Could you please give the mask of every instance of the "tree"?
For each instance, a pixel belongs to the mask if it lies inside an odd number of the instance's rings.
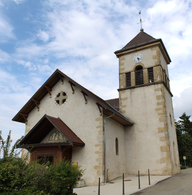
[[[192,122],[190,121],[190,117],[192,117],[185,114],[187,113],[183,113],[182,116],[180,116],[178,121],[175,122],[177,134],[178,145],[179,151],[180,160],[181,164],[184,164],[183,156],[186,156],[187,160],[186,159],[187,165],[191,166],[192,162]]]
[[[18,158],[21,151],[22,150],[17,151],[17,146],[19,142],[20,142],[23,137],[23,136],[15,142],[14,146],[13,144],[11,151],[10,149],[12,141],[11,138],[11,130],[10,130],[6,140],[3,140],[1,137],[1,145],[0,149],[2,153],[3,157],[2,155],[1,163],[4,162],[11,160],[15,159],[13,158]]]

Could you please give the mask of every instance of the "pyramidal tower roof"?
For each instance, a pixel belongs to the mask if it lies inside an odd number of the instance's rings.
[[[151,42],[155,40],[156,40],[156,39],[146,33],[142,31],[134,37],[130,42],[125,45],[122,49],[127,49],[134,46],[146,43]]]
[[[142,30],[141,29],[140,33],[139,33],[129,42],[121,49],[115,52],[116,55],[117,53],[131,49],[135,47],[141,46],[147,44],[158,41],[161,39],[156,39],[146,33]]]
[[[171,60],[167,52],[162,40],[160,39],[156,39],[153,37],[144,32],[142,28],[140,32],[141,33],[139,33],[129,42],[121,49],[114,52],[117,56],[121,55],[122,51],[123,53],[125,52],[129,50],[130,50],[143,46],[147,45],[152,43],[159,42],[161,43],[162,47],[166,54],[169,62],[168,61],[168,65],[171,61]]]

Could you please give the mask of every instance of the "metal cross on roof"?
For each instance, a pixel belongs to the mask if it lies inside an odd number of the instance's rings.
[[[142,21],[141,16],[141,11],[139,11],[140,19],[140,23],[141,27],[140,31],[144,31],[144,29],[142,27],[142,23],[146,21]],[[138,24],[139,24],[139,23],[138,22]]]

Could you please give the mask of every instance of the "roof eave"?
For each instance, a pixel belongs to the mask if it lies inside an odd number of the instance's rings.
[[[26,121],[19,119],[23,117],[20,117],[20,115],[21,113],[28,114],[30,113],[25,113],[25,111],[29,106],[29,105],[32,101],[32,99],[36,99],[37,94],[41,92],[48,82],[50,82],[53,77],[60,72],[57,68],[55,71],[45,82],[36,92],[27,102],[19,111],[12,119],[12,121],[15,121],[25,123],[25,122]],[[35,108],[36,105],[34,104],[33,108]],[[46,95],[48,93],[47,91]]]
[[[112,114],[114,113],[115,114],[112,118],[114,119],[116,115],[119,119],[118,122],[122,124],[123,125],[128,126],[132,126],[134,124],[131,120],[127,118],[118,111],[108,103],[111,108],[106,109],[105,111],[104,109],[104,114],[109,115],[106,111],[107,110]],[[120,119],[123,120],[123,124],[120,120]]]

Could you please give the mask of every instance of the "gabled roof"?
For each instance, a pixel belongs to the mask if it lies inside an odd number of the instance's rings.
[[[52,145],[50,146],[56,145],[63,146],[67,145],[76,146],[82,146],[82,147],[86,144],[67,126],[61,119],[52,117],[47,115],[44,115],[39,121],[20,142],[18,145],[23,148],[37,146],[47,146]],[[52,128],[56,128],[68,141],[68,143],[61,143],[63,142],[57,143],[41,143],[41,141],[54,129]]]
[[[117,56],[121,53],[135,48],[137,47],[138,49],[138,47],[154,43],[159,42],[161,43],[164,50],[166,54],[169,61],[168,65],[171,61],[171,60],[164,45],[162,40],[160,39],[156,39],[149,35],[143,31],[142,31],[139,33],[129,42],[121,49],[114,52]]]
[[[103,109],[104,114],[108,116],[113,114],[114,113],[115,114],[112,118],[120,123],[124,125],[133,125],[133,122],[129,119],[127,118],[123,115],[117,110],[101,98],[96,95],[82,86],[76,82],[59,70],[57,69],[48,79],[39,89],[30,99],[21,109],[14,117],[12,120],[14,121],[23,122],[23,123],[26,122],[26,119],[28,115],[33,109],[36,105],[38,101],[39,103],[43,99],[46,94],[51,92],[51,91],[54,86],[60,79],[65,82],[69,82],[71,85],[79,87],[82,92],[83,93],[90,97],[94,99],[96,104],[100,107],[104,108]]]

